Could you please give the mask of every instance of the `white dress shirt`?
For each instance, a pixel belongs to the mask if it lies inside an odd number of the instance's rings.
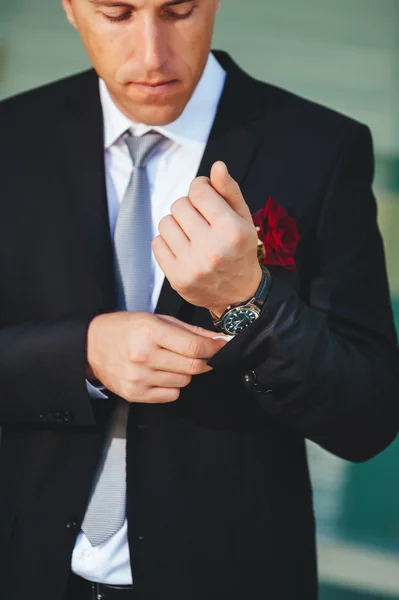
[[[191,98],[180,117],[171,124],[164,126],[150,126],[131,122],[115,105],[103,80],[99,81],[100,95],[104,120],[104,137],[106,181],[109,216],[112,238],[120,205],[128,185],[133,169],[132,161],[125,143],[119,138],[129,128],[135,136],[140,136],[151,130],[156,130],[174,142],[164,153],[155,154],[146,164],[150,186],[152,213],[153,237],[159,234],[158,225],[159,221],[170,212],[171,204],[180,197],[187,196],[190,184],[197,174],[216,113],[224,86],[226,73],[211,53],[202,76]],[[72,557],[72,571],[78,575],[92,581],[114,585],[132,585],[132,576],[127,536],[127,522],[126,517],[123,527],[107,541],[98,547],[93,547],[82,532],[78,535]],[[151,298],[151,313],[155,310],[164,280],[164,275],[152,254],[152,264],[154,285]],[[88,386],[90,393],[94,396],[102,393],[92,387]]]

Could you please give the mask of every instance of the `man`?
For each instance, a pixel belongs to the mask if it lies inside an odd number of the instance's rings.
[[[218,0],[62,0],[68,17],[81,37],[95,69],[3,102],[0,107],[2,181],[0,235],[0,371],[2,442],[0,457],[0,595],[7,600],[38,599],[232,600],[241,599],[315,600],[317,593],[313,511],[305,448],[306,437],[346,460],[365,461],[380,452],[396,437],[399,417],[399,364],[382,247],[371,186],[374,159],[367,127],[248,76],[225,53],[209,53]],[[296,221],[301,237],[296,256],[296,271],[260,266],[257,257],[257,235],[251,217],[271,196]],[[230,306],[238,304],[244,317],[217,325]],[[259,306],[249,315],[246,303],[255,296]]]

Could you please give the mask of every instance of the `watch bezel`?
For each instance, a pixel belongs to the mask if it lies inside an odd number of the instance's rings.
[[[246,310],[256,314],[256,318],[255,320],[259,318],[261,310],[255,303],[251,302],[244,305],[240,305],[232,308],[228,310],[228,311],[223,317],[220,324],[220,327],[223,332],[229,335],[234,335],[234,332],[229,331],[226,327],[226,321],[231,318],[232,314]]]

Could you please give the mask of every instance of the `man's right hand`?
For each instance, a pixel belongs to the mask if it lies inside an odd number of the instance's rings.
[[[87,346],[87,360],[91,374],[103,384],[106,388],[130,402],[151,403],[166,403],[176,401],[180,394],[180,389],[187,386],[191,381],[193,375],[197,375],[213,370],[207,364],[207,360],[223,347],[228,340],[212,339],[218,333],[185,323],[171,316],[140,312],[120,312],[96,316],[90,324],[88,331]]]

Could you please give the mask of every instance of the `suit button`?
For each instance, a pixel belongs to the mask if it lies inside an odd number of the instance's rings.
[[[64,422],[62,415],[58,412],[54,414],[54,419],[57,424],[63,424]]]
[[[256,373],[252,370],[253,371],[249,371],[244,375],[243,379],[246,384],[251,385],[256,382],[257,376],[256,378]]]
[[[41,413],[39,416],[39,418],[40,422],[45,423],[47,423],[47,416],[45,414]]]
[[[76,519],[77,518],[71,518],[66,524],[66,528],[69,532],[73,533],[77,533],[79,529],[78,523]]]
[[[69,423],[73,421],[73,415],[69,411],[65,411],[62,416],[62,419],[65,424]]]
[[[271,393],[272,390],[261,384],[257,381],[257,376],[255,371],[251,370],[246,373],[243,378],[244,382],[249,389],[253,392],[258,393]]]

